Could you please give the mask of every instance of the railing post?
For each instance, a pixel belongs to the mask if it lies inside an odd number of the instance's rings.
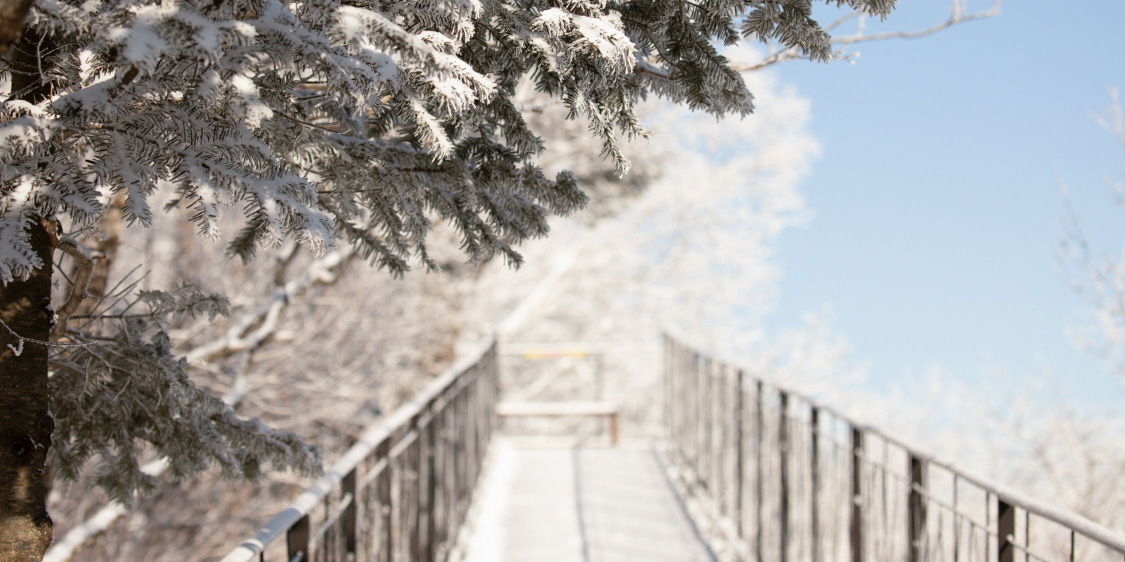
[[[954,522],[956,526],[956,514],[959,513],[959,495],[960,479],[959,475],[954,474],[952,480],[952,512],[954,515]],[[960,562],[960,542],[961,540],[959,531],[953,534],[953,557],[952,562]]]
[[[715,491],[714,496],[717,500],[717,506],[720,514],[725,517],[730,515],[729,505],[728,466],[728,455],[731,423],[732,417],[732,404],[728,393],[729,387],[728,366],[722,362],[717,362],[715,373],[714,411],[717,413],[715,447],[715,463],[713,471],[715,483]]]
[[[681,461],[685,456],[685,430],[686,402],[682,400],[685,395],[685,382],[684,354],[678,343],[669,338],[671,347],[672,367],[670,384],[672,389],[671,406],[673,414],[670,419],[672,424],[672,437],[675,450],[679,453]]]
[[[459,527],[465,520],[469,506],[468,502],[472,484],[468,479],[467,469],[468,465],[467,458],[468,452],[465,437],[467,429],[460,420],[464,419],[467,406],[463,394],[459,394],[453,400],[452,407],[455,423],[455,438],[453,446],[455,451],[454,462],[456,478],[454,489],[456,499],[456,523]]]
[[[924,493],[926,486],[926,463],[915,454],[911,454],[909,459],[910,471],[910,486],[908,506],[908,536],[909,562],[922,562],[927,517]]]
[[[679,396],[678,388],[680,372],[679,366],[680,360],[676,343],[670,336],[666,336],[668,344],[668,364],[666,368],[668,376],[668,386],[670,394],[668,398],[668,405],[670,414],[667,419],[669,438],[673,451],[682,452],[682,445],[679,438],[680,430],[680,420],[681,410],[674,398]]]
[[[436,537],[435,528],[436,482],[434,449],[437,445],[437,435],[435,431],[436,415],[431,412],[429,421],[424,432],[426,439],[424,446],[425,455],[425,459],[420,459],[420,471],[425,470],[424,493],[420,484],[420,496],[424,495],[425,500],[422,506],[425,511],[421,522],[425,529],[424,533],[419,532],[421,553],[421,559],[427,562],[433,561],[434,545]]]
[[[740,369],[735,372],[735,393],[734,414],[735,434],[734,438],[735,448],[734,486],[735,502],[734,506],[735,514],[735,526],[737,534],[741,539],[744,535],[743,525],[744,509],[743,501],[744,491],[744,448],[743,444],[744,428],[744,372]]]
[[[703,378],[705,360],[697,351],[694,355],[693,368],[693,377],[692,424],[692,452],[693,456],[692,466],[697,482],[701,479],[701,472],[703,461],[703,448],[704,440],[703,435],[704,431],[703,414],[704,405]]]
[[[376,490],[377,504],[379,509],[378,516],[380,522],[379,531],[381,536],[379,542],[380,549],[377,553],[379,562],[388,562],[392,560],[395,544],[394,527],[395,523],[394,512],[394,498],[393,494],[395,462],[390,462],[389,453],[391,446],[391,440],[387,439],[375,449],[378,458],[388,459],[387,464],[376,480]]]
[[[297,560],[304,562],[310,562],[309,550],[310,526],[309,516],[305,514],[286,532],[287,548],[287,556],[290,561]]]
[[[851,562],[863,562],[864,551],[863,546],[864,537],[863,518],[862,476],[863,464],[863,432],[858,428],[852,425],[851,497],[852,501],[849,530],[851,547]]]
[[[759,562],[764,561],[763,541],[764,537],[763,520],[763,495],[764,491],[763,462],[764,409],[763,396],[764,385],[760,379],[756,381],[756,413],[755,444],[756,466],[755,474],[756,526],[755,539],[756,555]]]
[[[404,546],[407,547],[405,560],[412,562],[420,562],[422,541],[421,535],[423,522],[421,508],[423,490],[422,471],[423,467],[422,448],[422,438],[420,434],[404,451],[407,464],[407,468],[404,474],[403,487],[408,487],[407,499],[402,507],[406,510],[407,529]],[[423,414],[418,414],[411,424],[411,428],[417,428],[418,418]]]
[[[688,415],[687,419],[689,432],[687,436],[688,447],[690,454],[691,469],[697,479],[700,466],[700,443],[701,421],[698,414],[700,409],[701,393],[700,373],[702,360],[698,352],[691,352],[689,379]]]
[[[707,357],[702,373],[703,377],[703,389],[701,403],[701,417],[703,432],[703,445],[702,449],[703,465],[700,470],[704,486],[708,494],[713,494],[712,468],[714,463],[713,453],[714,411],[712,406],[713,360]]]
[[[679,440],[682,459],[687,460],[690,454],[691,423],[692,393],[692,373],[691,366],[692,356],[682,345],[678,345],[678,372],[676,384],[679,407],[678,405]]]
[[[673,376],[672,371],[674,363],[671,340],[666,332],[662,334],[663,361],[662,365],[664,396],[664,418],[669,439],[674,443],[674,432],[675,424],[673,399],[674,395],[673,384]]]
[[[811,510],[810,533],[812,562],[819,562],[820,558],[819,539],[820,535],[819,522],[819,495],[820,484],[819,461],[819,417],[820,411],[818,407],[813,405],[810,412],[811,440],[810,472],[811,480],[811,497],[810,506]]]
[[[1015,507],[1005,501],[997,494],[997,558],[998,562],[1015,562],[1015,556],[1014,539],[1016,527],[1016,511]]]
[[[788,472],[790,448],[788,430],[788,409],[789,397],[786,392],[780,390],[779,421],[778,433],[780,461],[779,469],[780,475],[780,503],[779,507],[780,527],[780,562],[788,562],[788,554],[790,534],[790,520],[789,476]]]
[[[346,498],[350,496],[351,500],[349,504],[345,509],[342,515],[342,529],[344,537],[346,553],[350,554],[354,556],[357,554],[357,516],[359,499],[357,495],[357,469],[354,468],[343,477],[341,484],[341,495]]]
[[[487,381],[486,410],[487,415],[485,429],[487,438],[486,442],[491,443],[492,438],[498,426],[498,417],[496,411],[496,406],[499,400],[500,384],[499,378],[500,376],[498,341],[495,341],[488,353],[488,358],[486,366]]]

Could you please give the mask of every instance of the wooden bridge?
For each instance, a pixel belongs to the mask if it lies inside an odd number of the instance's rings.
[[[858,424],[844,414],[693,349],[665,335],[663,404],[664,438],[656,443],[625,441],[617,446],[526,446],[500,433],[498,412],[513,415],[614,415],[603,403],[552,405],[544,409],[500,403],[497,342],[489,341],[453,367],[409,403],[371,429],[317,483],[224,558],[224,562],[272,561],[485,562],[679,562],[745,560],[789,562],[942,561],[960,562],[1125,561],[1125,537],[1085,519],[934,458],[880,430]]]

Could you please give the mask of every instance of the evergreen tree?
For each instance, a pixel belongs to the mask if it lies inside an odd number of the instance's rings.
[[[73,295],[56,313],[50,309],[53,260],[59,251],[81,266],[101,258],[79,243],[118,202],[125,224],[147,226],[155,214],[148,201],[158,188],[174,192],[172,205],[190,208],[201,236],[218,239],[221,214],[238,207],[246,218],[228,246],[229,253],[249,261],[257,250],[293,238],[320,252],[346,244],[375,266],[400,274],[413,262],[432,267],[425,237],[435,220],[455,226],[469,260],[500,256],[519,264],[513,245],[548,233],[547,217],[580,210],[587,198],[567,171],[548,179],[533,161],[543,148],[512,96],[523,79],[585,119],[620,172],[628,167],[618,139],[644,134],[634,110],[650,93],[719,116],[752,112],[752,94],[716,46],[747,40],[779,43],[817,61],[831,56],[829,37],[813,19],[811,0],[744,2],[421,0],[410,2],[312,0],[287,5],[273,0],[4,1],[0,14],[0,43],[5,91],[0,98],[0,456],[0,559],[37,560],[50,541],[51,525],[45,506],[48,454],[62,477],[73,477],[90,457],[104,460],[98,483],[123,503],[153,484],[138,470],[137,446],[146,442],[168,459],[173,476],[186,477],[213,463],[229,474],[253,478],[266,467],[316,470],[316,455],[295,438],[236,417],[228,408],[190,383],[184,359],[175,357],[165,328],[180,315],[223,314],[225,300],[185,288],[137,294],[98,322],[72,323],[70,316],[89,294],[82,276],[64,279]],[[884,16],[894,0],[827,0]]]

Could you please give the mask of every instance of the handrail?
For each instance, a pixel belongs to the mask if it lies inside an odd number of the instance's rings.
[[[1088,547],[1118,562],[1125,553],[1125,536],[1070,511],[1059,508],[926,453],[924,449],[783,386],[750,375],[748,371],[689,346],[669,331],[665,333],[665,418],[673,451],[710,506],[735,529],[745,551],[762,562],[771,558],[762,551],[772,549],[784,562],[792,552],[810,554],[815,561],[827,542],[850,551],[851,562],[875,559],[935,560],[945,558],[966,560],[958,549],[982,547],[995,562],[1014,562],[1016,550],[1040,560],[1052,560],[1043,549],[1059,547],[1074,562],[1077,556],[1076,538],[1082,538]],[[1070,545],[1047,545],[1050,533],[1041,529],[1043,520],[1059,526],[1058,534]],[[985,498],[985,505],[967,506],[966,487]],[[882,457],[875,455],[875,441],[882,443]],[[829,448],[835,446],[837,454],[829,458]],[[875,536],[889,531],[896,536]],[[764,520],[769,510],[774,520]]]
[[[803,396],[796,392],[771,383],[774,388],[791,395],[800,397],[811,407],[830,414],[835,418],[850,424],[869,435],[876,435],[881,439],[911,453],[915,457],[924,461],[931,466],[940,468],[957,475],[962,480],[983,489],[990,490],[993,495],[1017,507],[1088,536],[1125,555],[1125,536],[1074,512],[1029,496],[1016,489],[959,466],[952,461],[924,452],[924,448],[906,439],[874,426],[855,421],[850,417],[839,410]]]
[[[463,519],[469,493],[478,473],[488,440],[495,425],[496,381],[496,340],[494,335],[452,366],[401,407],[363,432],[359,440],[324,474],[288,506],[223,558],[221,562],[249,562],[262,555],[268,546],[284,536],[288,544],[288,561],[298,555],[310,561],[308,519],[317,506],[352,498],[361,498],[344,508],[344,516],[321,526],[339,535],[347,554],[354,554],[358,546],[357,525],[363,527],[358,506],[369,516],[368,527],[379,527],[379,519],[385,519],[378,531],[385,535],[383,548],[408,548],[410,560],[437,560],[438,551],[447,549]],[[392,505],[391,486],[419,486],[408,491],[419,505],[409,506]],[[427,522],[404,531],[386,510],[411,509],[405,516]],[[399,471],[409,473],[405,479],[391,480],[398,458],[407,458]],[[370,485],[377,487],[375,505],[362,506]],[[446,521],[435,521],[435,505],[441,503]],[[368,466],[362,478],[358,474],[366,462]],[[400,536],[408,531],[415,536]]]
[[[1016,489],[959,466],[948,460],[922,453],[921,449],[898,437],[893,436],[882,430],[869,425],[862,425],[860,429],[869,434],[873,434],[908,451],[931,466],[941,468],[958,476],[961,480],[986,490],[999,499],[1019,508],[1085,535],[1125,555],[1125,536],[1072,511],[1032,497]],[[838,417],[844,421],[848,418]]]

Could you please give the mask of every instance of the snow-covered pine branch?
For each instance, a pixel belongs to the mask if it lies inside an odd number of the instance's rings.
[[[102,213],[106,192],[127,191],[126,219],[145,224],[152,219],[147,200],[159,179],[172,183],[206,237],[218,237],[217,217],[227,205],[244,205],[247,225],[229,250],[248,259],[258,245],[295,237],[321,249],[333,246],[339,224],[360,219],[377,238],[344,233],[349,242],[370,247],[379,264],[399,270],[412,254],[423,254],[429,212],[458,225],[472,259],[510,251],[512,243],[545,232],[545,208],[562,215],[582,206],[584,199],[567,175],[548,181],[530,162],[542,146],[509,103],[516,81],[531,73],[539,89],[552,94],[588,120],[621,170],[626,167],[617,138],[644,133],[634,115],[634,104],[651,92],[719,115],[751,111],[751,95],[713,43],[738,41],[740,34],[781,40],[816,52],[824,43],[807,1],[716,4],[573,2],[563,7],[498,1],[353,4],[322,0],[290,5],[270,0],[220,2],[176,0],[73,4],[43,0],[33,5],[29,28],[57,38],[60,47],[38,57],[53,94],[31,104],[12,91],[0,105],[0,159],[4,162],[0,273],[4,281],[23,276],[42,261],[29,253],[22,223],[29,215],[63,215],[76,224],[91,224]],[[872,13],[885,14],[889,1],[849,2]]]

